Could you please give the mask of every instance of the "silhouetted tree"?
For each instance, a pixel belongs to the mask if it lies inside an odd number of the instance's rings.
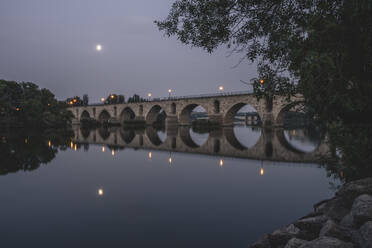
[[[372,114],[372,31],[372,5],[370,0],[360,0],[356,1],[344,0],[281,0],[277,1],[261,0],[176,0],[173,5],[167,18],[163,21],[155,21],[159,28],[169,36],[176,36],[182,43],[204,48],[210,53],[224,43],[234,52],[243,54],[243,58],[258,62],[260,78],[254,81],[255,94],[259,97],[265,96],[269,101],[276,94],[286,94],[291,95],[295,93],[294,89],[303,94],[307,105],[314,110],[320,119],[329,122],[339,121],[348,122],[356,119],[365,123],[371,119],[364,117]],[[262,85],[258,83],[261,78],[265,79]]]
[[[83,97],[83,105],[86,106],[89,104],[89,98],[87,94],[84,94]]]

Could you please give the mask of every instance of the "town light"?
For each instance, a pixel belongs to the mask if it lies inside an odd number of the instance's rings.
[[[223,86],[219,86],[218,89],[219,91],[223,91],[224,89],[224,87]]]
[[[73,102],[76,103],[77,101],[77,99],[73,99]]]
[[[148,93],[148,97],[151,97],[153,95],[150,93]]]
[[[116,97],[113,95],[110,96],[112,100],[113,99]]]
[[[105,98],[101,98],[101,102],[104,102],[105,100]]]
[[[260,84],[263,84],[265,82],[263,81],[265,80],[261,79],[259,80]]]
[[[104,194],[103,189],[98,189],[98,195],[101,196]]]

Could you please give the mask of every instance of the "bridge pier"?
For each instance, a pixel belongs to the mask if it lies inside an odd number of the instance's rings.
[[[213,114],[215,115],[211,115],[207,116],[209,117],[210,122],[215,123],[221,125],[223,125],[223,117],[220,113],[219,115],[217,114]]]
[[[179,124],[178,121],[178,119],[176,115],[168,115],[166,119],[166,125],[169,126],[174,126]]]

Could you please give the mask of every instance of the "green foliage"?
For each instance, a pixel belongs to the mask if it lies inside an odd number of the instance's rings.
[[[277,1],[259,0],[177,0],[173,5],[167,18],[163,21],[155,21],[159,29],[169,36],[175,36],[183,43],[203,48],[210,52],[214,51],[219,45],[226,45],[231,48],[233,52],[243,53],[247,59],[259,62],[259,73],[262,78],[266,77],[264,85],[258,85],[258,79],[254,80],[254,89],[258,97],[266,97],[269,101],[275,94],[285,94],[289,96],[295,92],[303,94],[306,99],[306,104],[315,111],[319,119],[328,122],[341,121],[346,122],[350,120],[367,121],[366,115],[372,114],[372,4],[371,0],[357,0],[353,1],[343,0],[281,0]]]
[[[51,126],[65,127],[71,123],[72,114],[67,109],[67,105],[63,102],[57,101],[52,93],[46,89],[39,89],[38,86],[32,83],[19,83],[11,81],[0,80],[0,115],[2,120],[2,124],[15,124],[18,126]]]
[[[372,129],[370,125],[354,125],[350,126],[340,125],[333,125],[328,128],[329,141],[328,142],[334,152],[334,156],[332,160],[325,161],[325,165],[330,175],[343,181],[347,182],[372,176],[372,133]]]
[[[125,103],[125,99],[124,95],[110,94],[106,99],[104,103],[107,104],[118,104]]]

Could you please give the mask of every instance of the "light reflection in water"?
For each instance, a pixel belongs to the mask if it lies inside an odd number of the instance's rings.
[[[201,133],[195,132],[191,127],[189,131],[191,139],[195,142],[194,143],[198,145],[199,146],[201,146],[207,142],[209,135],[208,133]]]
[[[165,131],[163,130],[159,130],[157,133],[158,136],[162,143],[164,143],[167,137],[167,135]]]
[[[289,145],[296,149],[296,150],[307,153],[312,152],[316,150],[318,146],[320,141],[319,138],[316,133],[311,133],[311,130],[305,129],[295,129],[291,130],[284,130],[284,136]]]
[[[152,152],[149,152],[148,155],[149,160],[151,160],[152,156]]]
[[[261,128],[259,127],[255,127],[247,126],[249,127],[243,126],[234,126],[234,133],[238,141],[246,148],[250,148],[254,146],[258,141],[261,135]]]
[[[224,163],[225,162],[221,159],[220,158],[219,165],[221,167],[223,167]]]

